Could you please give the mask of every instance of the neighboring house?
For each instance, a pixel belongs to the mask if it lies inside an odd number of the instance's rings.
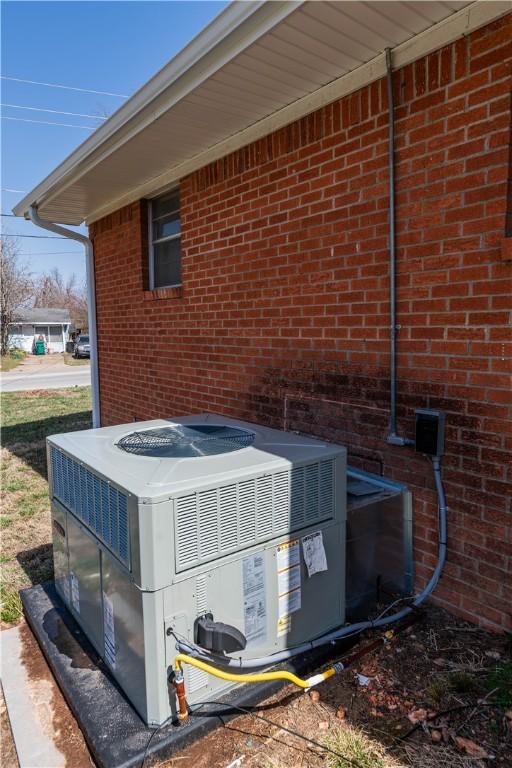
[[[68,338],[68,333],[71,322],[68,311],[64,309],[48,308],[31,308],[22,310],[18,313],[17,322],[9,325],[9,347],[18,348],[30,353],[34,351],[34,341],[42,335],[45,339],[48,352],[63,352]]]
[[[74,225],[87,221],[94,251],[99,371],[99,404],[102,425],[209,410],[319,436],[348,445],[350,463],[407,482],[414,491],[415,571],[418,586],[430,578],[437,557],[436,500],[429,462],[412,448],[389,443],[391,366],[390,317],[391,222],[389,128],[395,128],[396,258],[398,433],[411,438],[416,407],[444,408],[447,421],[444,469],[449,509],[448,562],[435,599],[458,614],[496,629],[512,631],[509,581],[512,572],[509,450],[505,430],[510,427],[510,264],[512,244],[509,220],[512,32],[510,2],[379,3],[279,2],[232,4],[14,208],[18,216],[36,206],[40,219]],[[395,111],[389,115],[385,48],[391,49]]]

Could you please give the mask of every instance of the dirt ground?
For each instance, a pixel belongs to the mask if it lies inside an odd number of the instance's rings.
[[[225,721],[219,706],[219,728],[203,739],[164,762],[151,758],[145,759],[144,768],[157,765],[163,768],[351,768],[479,768],[512,766],[512,642],[510,637],[493,635],[455,618],[444,611],[430,606],[421,621],[310,693],[305,693],[289,686],[253,710],[253,714]],[[78,727],[57,689],[55,706],[56,742],[60,750],[70,756],[69,768],[88,764],[89,757]],[[3,768],[19,768],[3,700],[0,705]],[[50,673],[33,637],[29,637],[31,674],[37,678]],[[352,653],[371,642],[375,635],[367,634],[348,653]]]
[[[319,697],[288,687],[272,700],[261,705],[255,712],[269,719],[273,725],[248,715],[229,721],[198,743],[160,765],[166,768],[302,768],[340,768],[351,765],[361,768],[391,768],[403,766],[418,768],[482,768],[486,766],[512,767],[512,661],[511,638],[494,635],[454,618],[442,610],[429,606],[423,619],[387,645],[363,658],[358,665],[316,688]],[[369,685],[361,685],[356,678],[356,672],[369,678]],[[285,728],[295,731],[307,739],[290,734]],[[367,635],[359,645],[370,642]],[[333,752],[326,752],[326,744]]]

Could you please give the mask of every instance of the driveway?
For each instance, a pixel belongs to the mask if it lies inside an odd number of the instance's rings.
[[[0,374],[0,387],[3,392],[9,392],[25,390],[52,389],[59,389],[69,387],[90,385],[90,365],[73,366],[65,364],[61,354],[38,356],[30,356],[20,365],[11,371]]]

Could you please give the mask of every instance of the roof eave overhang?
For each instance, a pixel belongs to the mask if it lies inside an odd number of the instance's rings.
[[[143,86],[101,126],[13,208],[14,215],[27,217],[31,205],[37,207],[56,195],[147,125],[152,122],[242,50],[303,4],[304,0],[280,0],[268,3],[263,0],[252,0],[248,2],[233,2],[223,11],[198,35]]]
[[[16,215],[25,216],[31,204],[38,207],[54,199],[68,187],[151,123],[245,48],[303,4],[303,1],[232,3],[196,38],[146,84],[102,126],[31,192],[12,209]],[[120,208],[145,196],[151,196],[205,165],[302,117],[384,76],[386,72],[385,54],[381,54],[373,59],[238,132],[225,138],[203,151],[143,183],[131,186],[125,194],[116,196],[106,204],[86,212],[80,220],[65,220],[69,224],[91,223]],[[477,0],[393,49],[393,67],[399,68],[430,53],[510,12],[512,8],[510,0]]]

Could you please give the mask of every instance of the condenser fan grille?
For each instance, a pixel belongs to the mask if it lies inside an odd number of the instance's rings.
[[[252,444],[254,440],[254,434],[246,430],[230,426],[208,425],[174,425],[147,430],[135,431],[121,438],[117,444],[119,448],[129,453],[149,457],[160,457],[179,458],[202,457],[222,454],[242,449]]]

